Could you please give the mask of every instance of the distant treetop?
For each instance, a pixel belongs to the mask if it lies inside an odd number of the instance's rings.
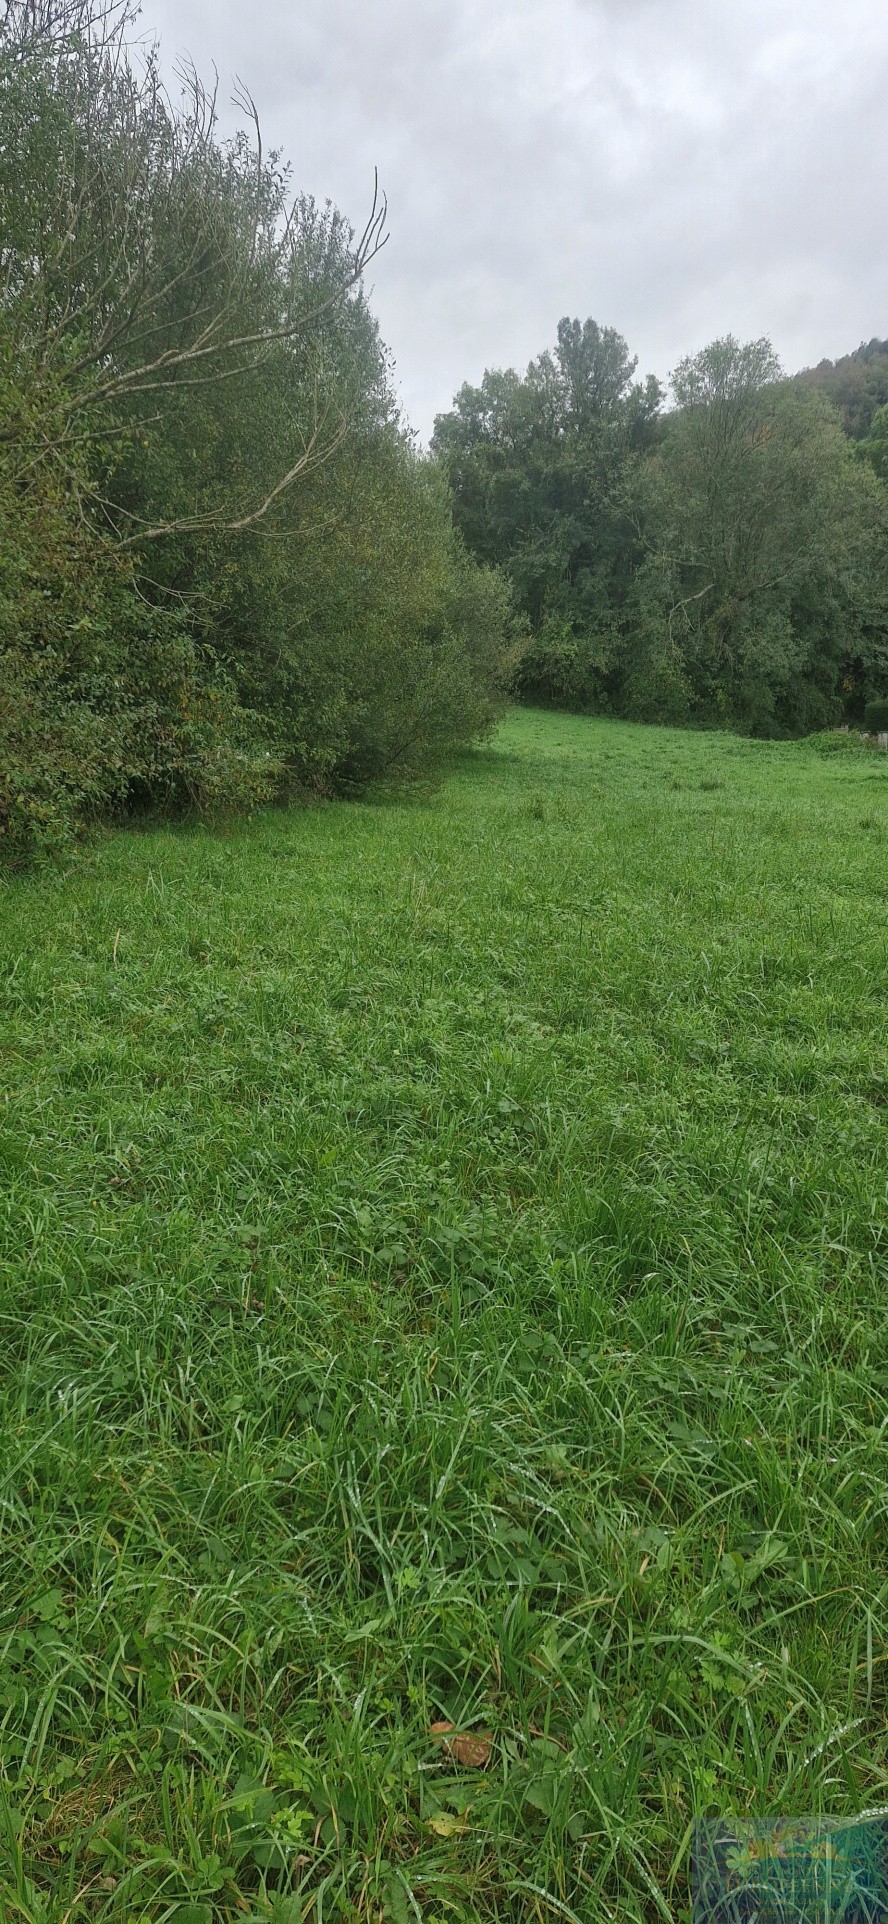
[[[824,359],[816,367],[803,370],[799,378],[809,385],[820,389],[842,413],[844,428],[853,440],[863,440],[869,435],[873,419],[878,410],[888,402],[888,341],[873,337],[869,342],[861,343],[857,349],[835,361]]]

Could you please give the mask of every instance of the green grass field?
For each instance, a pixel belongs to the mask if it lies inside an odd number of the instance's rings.
[[[888,759],[520,712],[432,798],[268,813],[228,831],[150,829],[100,839],[69,872],[11,882],[0,894],[0,1273],[2,1408],[0,1663],[0,1915],[6,1924],[216,1924],[216,1920],[646,1920],[688,1917],[688,1833],[694,1814],[853,1812],[888,1802]],[[477,1737],[479,1762],[461,1765],[430,1727],[442,1719]]]

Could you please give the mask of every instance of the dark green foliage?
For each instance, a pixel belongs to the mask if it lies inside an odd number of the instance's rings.
[[[83,824],[139,801],[202,807],[255,801],[270,792],[273,770],[267,749],[257,741],[257,726],[238,704],[231,684],[196,644],[180,613],[152,606],[138,592],[131,565],[99,531],[84,522],[78,497],[86,478],[78,449],[68,451],[65,466],[36,459],[23,477],[8,446],[0,442],[0,860],[19,863],[36,849],[58,849]],[[24,397],[6,383],[6,407],[24,413]],[[52,433],[52,418],[44,410],[33,435]]]
[[[888,698],[877,698],[867,702],[864,713],[865,725],[868,731],[873,734],[888,731]]]
[[[259,529],[238,536],[174,537],[163,543],[154,564],[172,588],[184,573],[209,611],[206,634],[248,706],[261,713],[289,784],[323,790],[360,781],[429,772],[456,747],[485,732],[499,711],[512,657],[510,604],[505,582],[471,561],[452,528],[446,487],[430,462],[415,454],[396,423],[353,420],[351,433],[330,461],[319,465],[300,486],[298,521],[285,506]],[[247,451],[284,469],[293,451],[282,443],[291,424],[286,404],[288,369],[265,371],[262,446],[224,422],[234,403],[229,385],[219,387],[204,404],[210,444],[233,449],[242,467]],[[383,365],[374,325],[365,311],[354,316],[376,379]],[[336,366],[331,352],[325,370],[335,405],[350,406],[344,386],[354,366]],[[162,450],[169,467],[187,465],[187,452],[168,445]],[[221,457],[209,485],[217,487]]]
[[[642,452],[655,440],[660,393],[656,382],[633,383],[635,365],[620,334],[593,322],[560,321],[556,348],[533,361],[523,379],[514,373],[488,372],[479,388],[463,387],[451,413],[437,418],[433,446],[450,480],[456,522],[477,557],[505,568],[532,637],[519,666],[517,686],[526,697],[582,708],[605,704],[635,563],[639,556],[633,487]]]
[[[814,368],[805,370],[800,379],[806,384],[821,391],[839,411],[845,431],[856,443],[863,440],[870,434],[875,413],[888,403],[888,341],[874,338],[836,361],[823,360]]]
[[[434,443],[452,484],[456,520],[476,554],[507,569],[532,632],[517,675],[518,691],[537,701],[622,714],[646,721],[731,726],[756,735],[806,734],[860,711],[868,688],[883,677],[888,645],[888,505],[870,470],[880,465],[880,415],[862,448],[872,462],[855,461],[834,408],[805,381],[785,382],[769,342],[716,341],[673,373],[674,409],[660,418],[656,385],[632,385],[634,366],[620,337],[591,323],[561,322],[556,355],[542,355],[525,376],[488,372],[480,388],[461,390],[452,413],[438,420]]]
[[[181,109],[173,109],[159,82],[156,59],[130,58],[128,13],[87,0],[50,0],[42,14],[12,0],[0,26],[0,224],[4,237],[0,315],[0,545],[4,682],[0,708],[0,846],[8,858],[63,840],[89,820],[132,805],[234,807],[272,792],[431,773],[456,747],[486,732],[500,709],[514,654],[514,625],[506,585],[475,567],[453,531],[447,493],[398,420],[386,355],[359,281],[382,236],[384,213],[378,202],[360,239],[336,211],[289,194],[286,173],[245,134],[224,145],[216,136],[213,104],[195,79]]]
[[[888,610],[885,503],[853,457],[833,412],[820,396],[798,384],[785,383],[768,342],[739,345],[729,337],[680,365],[673,378],[676,407],[668,419],[655,472],[649,474],[645,527],[660,570],[661,598],[641,624],[647,647],[673,674],[678,666],[691,695],[691,712],[700,720],[732,724],[754,734],[809,733],[840,717],[848,664],[868,662],[884,640]]]
[[[867,436],[857,443],[857,450],[861,458],[866,460],[873,468],[881,481],[888,483],[888,402],[873,415]]]

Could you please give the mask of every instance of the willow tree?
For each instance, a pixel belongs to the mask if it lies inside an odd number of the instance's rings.
[[[347,296],[385,240],[386,203],[375,189],[368,221],[356,240],[340,221],[319,286],[305,282],[304,198],[287,196],[287,174],[264,156],[258,114],[244,89],[235,98],[247,121],[244,133],[226,146],[217,139],[217,101],[191,68],[181,73],[181,99],[174,104],[161,79],[156,45],[143,56],[132,45],[130,4],[90,4],[90,0],[7,0],[0,33],[0,234],[0,302],[11,377],[22,390],[22,403],[8,407],[1,438],[30,469],[35,460],[64,462],[72,446],[150,431],[170,398],[223,383],[246,385],[282,344],[301,354],[304,394],[315,399],[301,419],[290,461],[253,494],[224,491],[175,525],[240,529],[256,524],[340,444],[348,423],[323,405],[322,384],[311,379],[321,323]],[[141,545],[169,532],[169,517],[155,524],[132,517],[116,529],[120,546]],[[34,396],[43,396],[42,420],[36,426]]]

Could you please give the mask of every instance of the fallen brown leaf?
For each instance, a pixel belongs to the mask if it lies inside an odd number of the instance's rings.
[[[466,1768],[477,1769],[485,1768],[490,1759],[494,1737],[489,1731],[457,1732],[452,1723],[441,1720],[430,1725],[430,1734],[436,1742],[440,1743],[444,1753],[456,1763]]]

